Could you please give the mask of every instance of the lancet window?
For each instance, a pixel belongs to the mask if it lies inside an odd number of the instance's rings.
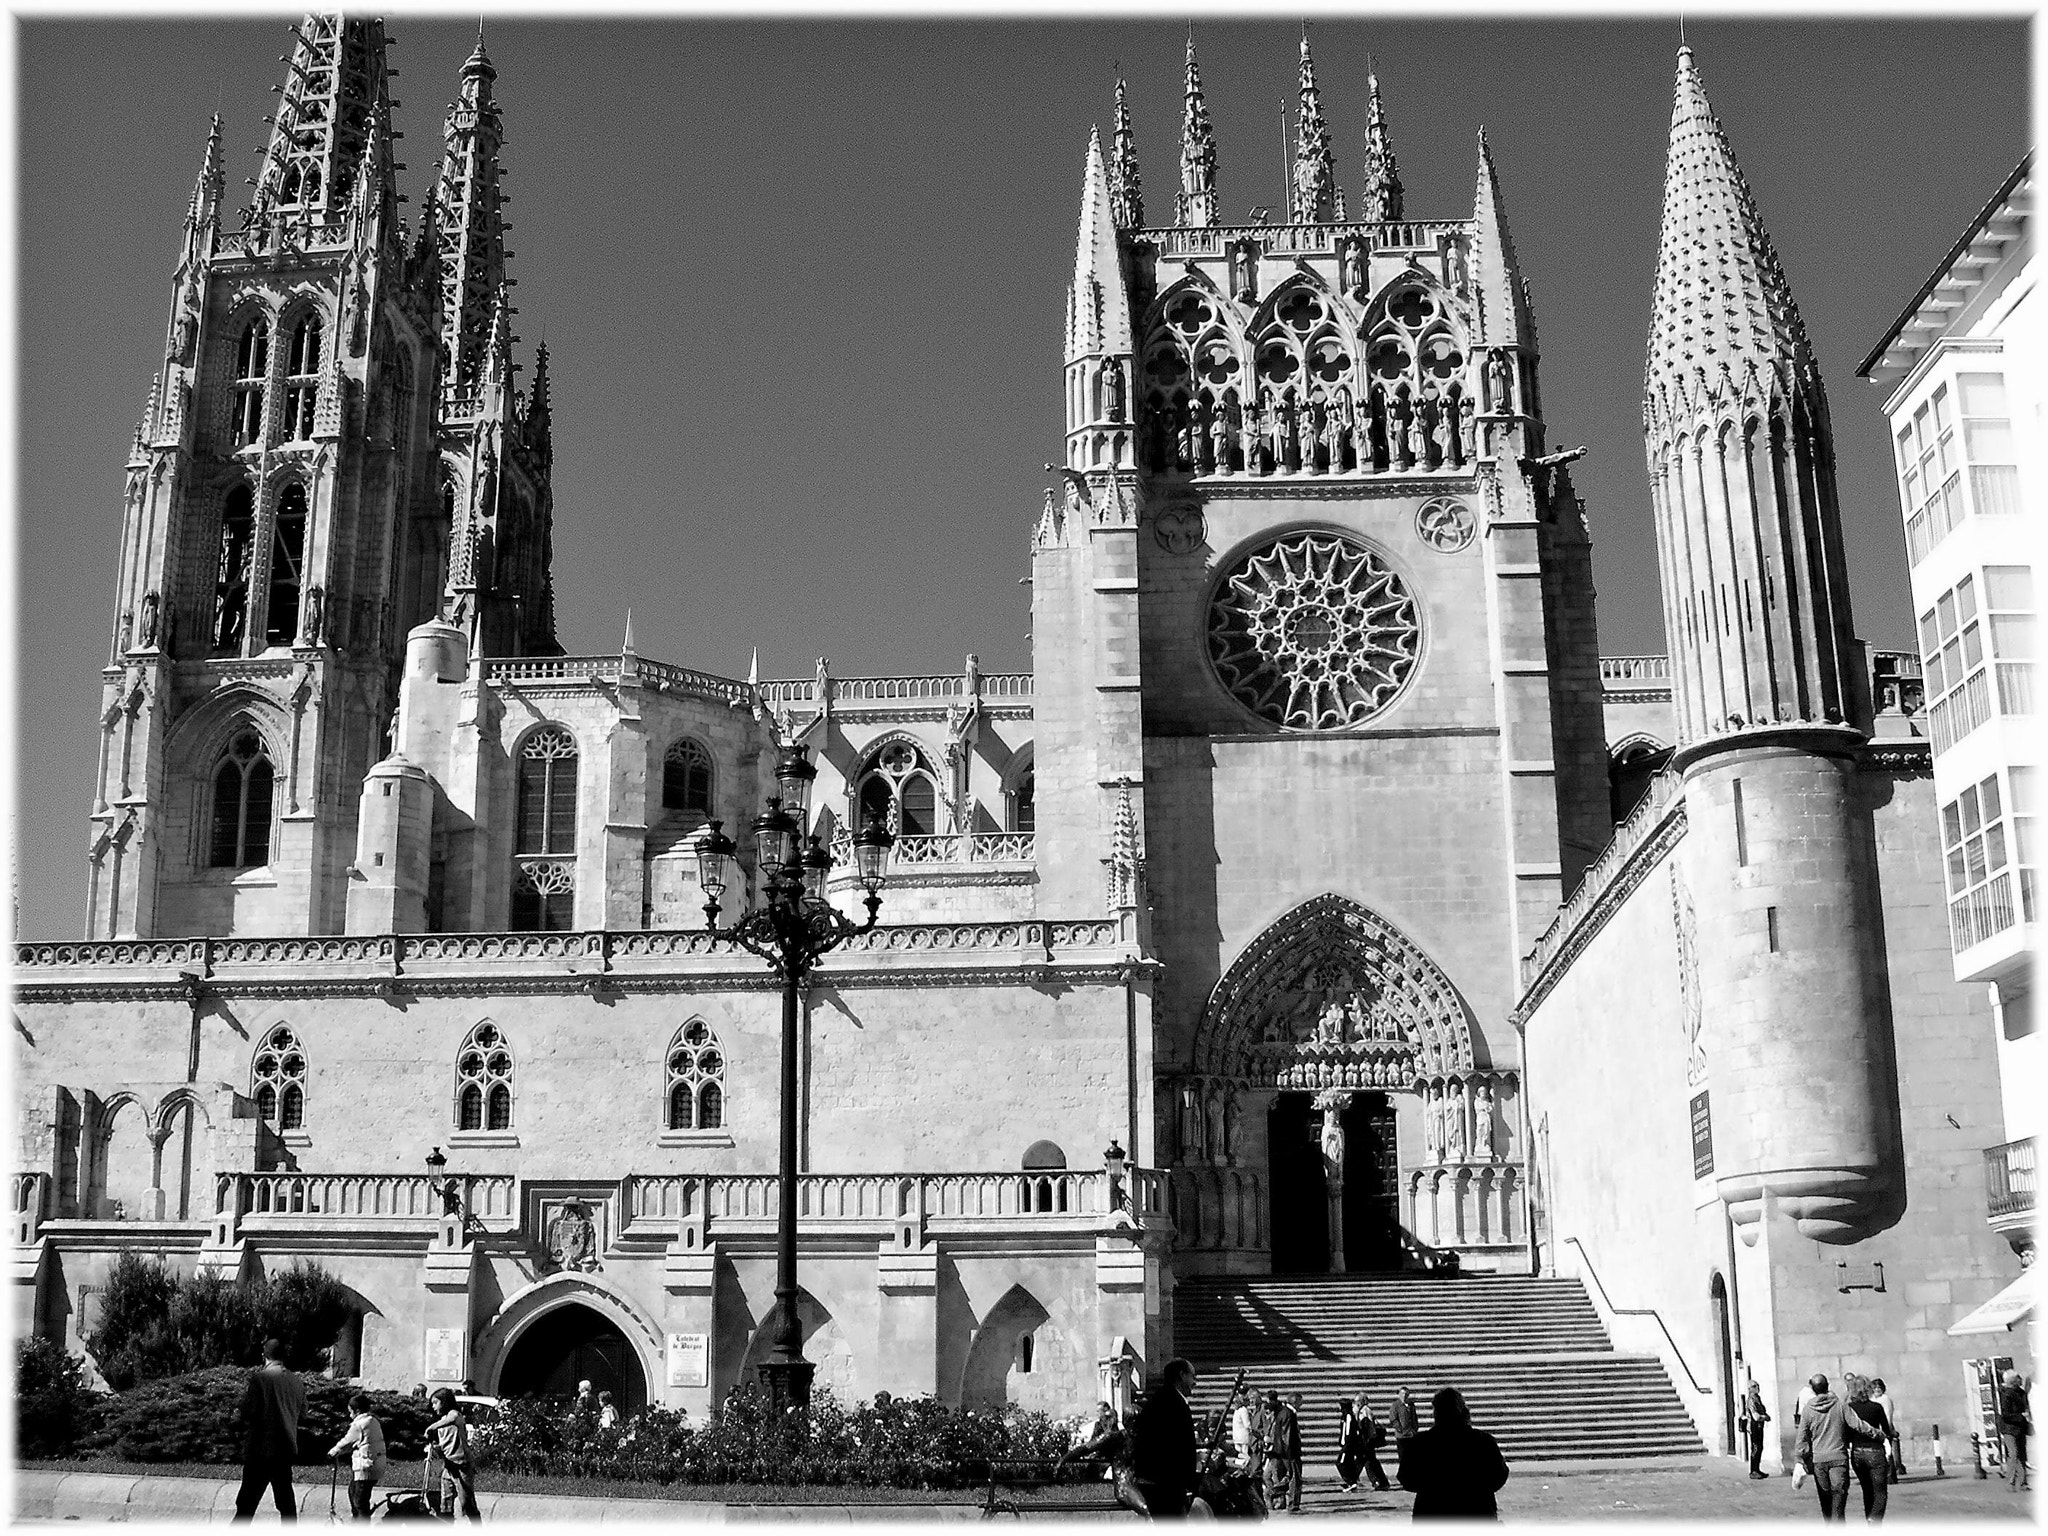
[[[673,1130],[709,1130],[723,1127],[725,1102],[725,1059],[715,1032],[700,1020],[692,1020],[680,1029],[672,1041],[667,1060],[667,1093],[668,1127]]]
[[[287,356],[287,376],[285,385],[284,439],[290,442],[312,437],[317,390],[322,327],[318,315],[308,314],[299,320],[293,330]]]
[[[265,1036],[252,1061],[251,1084],[260,1120],[276,1131],[302,1130],[305,1122],[307,1063],[301,1043],[289,1025],[280,1022]]]
[[[274,518],[266,619],[266,644],[275,646],[292,644],[298,635],[308,517],[307,497],[304,486],[296,483],[287,486],[279,496]]]
[[[548,726],[532,732],[521,745],[518,758],[517,846],[511,920],[514,930],[560,931],[572,926],[579,756],[573,735],[560,726]]]
[[[251,487],[243,483],[232,488],[223,500],[217,567],[212,649],[217,652],[239,653],[245,634],[254,545],[254,499]]]
[[[697,825],[708,819],[712,811],[714,772],[711,754],[701,743],[690,737],[681,737],[669,746],[664,758],[662,789],[663,810],[682,813],[682,820],[689,825]]]
[[[256,442],[262,434],[269,361],[269,328],[266,320],[258,318],[251,321],[242,333],[237,347],[235,380],[233,388],[233,441],[236,448]]]
[[[922,754],[905,742],[897,741],[886,744],[870,758],[857,782],[856,807],[860,825],[872,817],[878,818],[898,837],[928,837],[937,834],[937,800],[933,775]]]
[[[502,1131],[511,1129],[514,1063],[508,1042],[495,1024],[485,1019],[474,1027],[466,1038],[457,1057],[456,1129],[460,1131]]]
[[[213,773],[209,861],[209,867],[239,869],[269,864],[273,802],[274,770],[261,736],[252,728],[235,732]]]
[[[1370,465],[1377,470],[1420,471],[1466,467],[1474,458],[1476,426],[1467,378],[1468,357],[1463,339],[1451,324],[1440,296],[1413,284],[1392,294],[1367,344],[1366,438]]]

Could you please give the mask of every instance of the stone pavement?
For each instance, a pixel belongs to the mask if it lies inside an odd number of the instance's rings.
[[[1537,1464],[1515,1469],[1499,1500],[1504,1520],[1548,1522],[1604,1520],[1814,1520],[1818,1508],[1810,1486],[1796,1491],[1784,1474],[1753,1483],[1734,1459],[1690,1457],[1631,1463],[1624,1468],[1597,1462]],[[980,1519],[978,1504],[753,1505],[658,1499],[602,1499],[478,1493],[479,1508],[487,1521],[588,1524],[593,1522],[778,1523],[934,1522]],[[227,1521],[239,1481],[16,1469],[14,1515],[18,1523]],[[1892,1488],[1888,1517],[1916,1522],[2030,1518],[2034,1512],[2031,1496],[2015,1494],[1997,1479],[1977,1480],[1966,1467],[1960,1476],[1915,1475]],[[1408,1521],[1413,1500],[1403,1492],[1343,1494],[1326,1469],[1311,1469],[1301,1517]],[[301,1487],[302,1518],[320,1523],[328,1516],[325,1486]],[[1851,1491],[1849,1519],[1860,1517],[1860,1493]],[[1067,1517],[1128,1521],[1122,1513]],[[256,1519],[276,1521],[267,1497]]]

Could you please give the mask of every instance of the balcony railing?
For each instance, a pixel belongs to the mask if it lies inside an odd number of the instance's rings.
[[[1600,658],[1600,674],[1603,685],[1658,683],[1669,685],[1671,678],[1670,658],[1665,655],[1613,656]]]
[[[236,1217],[263,1216],[324,1217],[339,1220],[437,1218],[444,1212],[443,1189],[467,1218],[495,1228],[517,1224],[516,1183],[513,1175],[451,1174],[442,1182],[427,1174],[237,1173],[217,1175],[216,1210]]]
[[[1993,1221],[2032,1212],[2036,1196],[2036,1145],[2032,1137],[1986,1149],[1984,1153],[1986,1181],[1987,1217]]]
[[[898,835],[891,849],[891,866],[898,871],[916,866],[1032,862],[1035,857],[1035,834],[1027,832],[979,833],[964,834]],[[832,852],[836,867],[845,879],[851,879],[854,862],[850,833],[842,829],[834,838]]]

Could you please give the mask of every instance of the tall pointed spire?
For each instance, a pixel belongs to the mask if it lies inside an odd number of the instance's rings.
[[[551,464],[552,454],[551,380],[549,366],[549,349],[543,340],[536,349],[534,373],[521,422],[521,441],[544,469]]]
[[[1478,300],[1481,338],[1490,346],[1518,348],[1533,354],[1536,343],[1533,316],[1509,227],[1497,172],[1484,127],[1478,133],[1478,165],[1474,207],[1475,239],[1472,280]],[[1502,413],[1508,408],[1502,403],[1492,403],[1491,408]]]
[[[1364,222],[1394,222],[1403,219],[1403,188],[1387,128],[1376,71],[1368,70],[1369,97],[1363,183],[1357,217]]]
[[[1185,227],[1208,227],[1217,223],[1216,180],[1217,158],[1214,134],[1202,86],[1191,27],[1186,48],[1184,105],[1181,140],[1180,184],[1175,221]]]
[[[1080,212],[1071,298],[1067,359],[1104,354],[1129,353],[1132,347],[1129,308],[1122,279],[1108,177],[1098,131],[1091,129]]]
[[[1690,48],[1679,49],[1659,255],[1646,374],[1646,394],[1656,399],[1699,386],[1716,389],[1724,377],[1739,380],[1746,369],[1801,371],[1819,391],[1819,377],[1802,320],[1758,210],[1723,129],[1711,110]]]
[[[492,90],[497,73],[485,50],[480,27],[478,42],[462,67],[459,97],[449,108],[444,123],[445,146],[434,194],[433,216],[440,258],[442,339],[446,359],[442,387],[451,404],[473,398],[486,367],[493,312],[506,279],[504,239],[498,157],[503,138],[501,116]]]
[[[217,217],[224,191],[225,173],[222,150],[223,120],[217,111],[212,115],[209,134],[200,172],[196,180],[187,215],[188,224],[196,228]]]
[[[1309,40],[1304,26],[1300,44],[1299,69],[1299,109],[1295,138],[1290,206],[1291,222],[1298,224],[1328,223],[1333,215],[1334,161],[1331,138],[1323,116]]]
[[[1110,160],[1108,167],[1113,219],[1118,228],[1129,229],[1141,227],[1144,221],[1140,171],[1135,149],[1135,142],[1127,100],[1127,82],[1119,70],[1115,86],[1115,109]]]
[[[1643,421],[1658,522],[1680,752],[1715,737],[1763,724],[1867,727],[1867,705],[1852,627],[1828,416],[1821,376],[1793,297],[1726,134],[1709,106],[1689,48],[1678,55],[1659,257],[1647,349]]]
[[[390,113],[384,35],[381,20],[343,18],[338,14],[309,13],[294,31],[293,53],[279,60],[288,68],[252,203],[258,217],[281,211],[326,216],[347,202],[365,151],[373,145],[372,120],[379,115],[388,125]]]

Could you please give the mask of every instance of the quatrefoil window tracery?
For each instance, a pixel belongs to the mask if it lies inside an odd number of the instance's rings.
[[[260,1120],[278,1130],[294,1130],[303,1128],[307,1066],[301,1043],[288,1025],[280,1023],[268,1033],[252,1064],[252,1086]]]
[[[1165,318],[1169,325],[1187,335],[1195,335],[1215,319],[1215,312],[1208,300],[1198,293],[1186,293],[1174,300],[1166,309]]]
[[[1288,730],[1334,730],[1360,725],[1386,709],[1411,678],[1420,652],[1420,610],[1395,571],[1370,547],[1340,534],[1305,532],[1280,538],[1243,558],[1225,574],[1212,596],[1209,625],[1211,658],[1219,679],[1234,698],[1258,715]]]
[[[1280,321],[1299,335],[1306,335],[1320,324],[1326,316],[1325,306],[1316,295],[1305,290],[1298,289],[1289,293],[1282,299],[1275,312]]]
[[[676,1130],[708,1130],[723,1127],[725,1100],[725,1062],[716,1034],[700,1020],[693,1020],[680,1030],[671,1045],[667,1063],[669,1127]]]
[[[474,1026],[458,1055],[457,1130],[509,1130],[511,1123],[513,1060],[502,1032],[488,1020]]]

